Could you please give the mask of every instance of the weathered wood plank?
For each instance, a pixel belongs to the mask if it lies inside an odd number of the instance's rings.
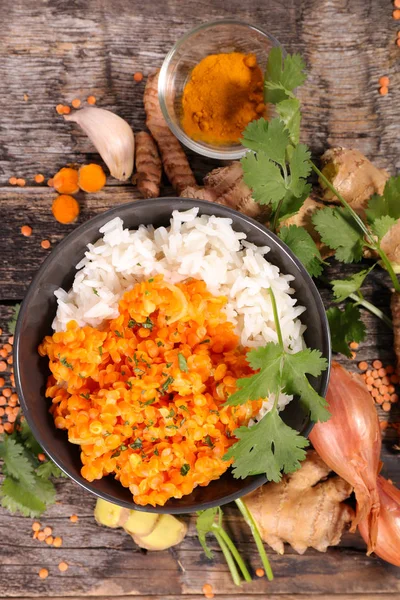
[[[277,0],[269,0],[262,3],[251,0],[244,5],[240,0],[232,0],[229,4],[207,0],[188,0],[184,3],[154,1],[151,5],[121,0],[114,2],[112,12],[102,0],[79,2],[70,7],[59,1],[36,6],[31,2],[6,0],[2,2],[0,10],[8,27],[4,29],[0,42],[0,60],[2,128],[0,132],[0,166],[3,182],[13,175],[32,177],[38,171],[50,176],[67,161],[90,160],[93,149],[87,139],[54,111],[56,104],[95,93],[99,105],[117,111],[137,129],[143,128],[144,120],[142,97],[143,85],[133,82],[132,74],[138,70],[147,74],[160,65],[166,53],[177,39],[195,25],[212,18],[233,17],[257,24],[274,34],[288,50],[302,52],[308,62],[309,80],[301,95],[304,105],[304,139],[317,155],[329,145],[353,144],[380,164],[392,169],[399,166],[398,138],[395,125],[400,96],[399,75],[394,66],[399,52],[395,44],[396,26],[391,16],[391,5],[384,1],[368,0],[305,0],[282,3]],[[392,81],[389,96],[380,97],[377,90],[377,79],[384,73],[390,73]],[[198,158],[194,163],[198,172],[211,163]],[[29,97],[26,102],[22,96],[25,92]]]

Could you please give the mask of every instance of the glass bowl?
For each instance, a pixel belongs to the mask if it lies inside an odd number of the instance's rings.
[[[207,157],[222,160],[232,160],[241,158],[247,150],[239,143],[224,145],[209,144],[199,140],[194,140],[187,135],[181,126],[181,103],[183,91],[193,68],[205,57],[212,54],[238,52],[255,54],[260,68],[264,72],[266,67],[268,55],[272,47],[282,47],[276,38],[259,28],[240,21],[228,19],[215,21],[198,26],[180,39],[169,52],[164,60],[159,76],[158,91],[160,105],[165,119],[172,132],[185,146],[198,153]]]

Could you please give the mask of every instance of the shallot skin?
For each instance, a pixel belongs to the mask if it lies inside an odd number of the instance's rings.
[[[328,392],[326,397],[331,415],[329,421],[316,423],[309,437],[316,451],[330,468],[353,486],[357,502],[356,515],[352,523],[351,531],[354,532],[361,521],[366,519],[369,525],[368,552],[373,551],[376,543],[380,502],[377,486],[377,478],[380,467],[381,435],[378,417],[373,400],[361,377],[347,371],[337,363],[333,361]]]
[[[380,512],[378,520],[378,527],[376,544],[374,551],[379,557],[392,564],[400,567],[400,490],[395,487],[392,483],[380,476],[378,478],[378,489],[380,500]],[[367,542],[369,535],[368,519],[365,519],[359,523],[359,530],[364,540]]]

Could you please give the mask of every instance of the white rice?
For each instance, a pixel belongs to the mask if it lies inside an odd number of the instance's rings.
[[[160,273],[171,283],[178,283],[190,277],[204,280],[210,292],[215,295],[225,295],[228,299],[225,310],[229,321],[233,323],[243,346],[254,347],[277,341],[271,302],[268,289],[272,287],[276,300],[284,344],[288,351],[296,352],[304,348],[303,335],[305,328],[299,318],[306,308],[297,306],[290,283],[295,277],[280,273],[279,268],[263,258],[270,251],[269,247],[258,247],[246,241],[246,234],[233,231],[231,219],[209,216],[197,216],[198,209],[194,208],[185,212],[173,211],[170,228],[161,227],[141,226],[136,230],[124,229],[122,220],[118,217],[105,224],[99,231],[103,236],[94,244],[89,244],[85,256],[76,267],[78,271],[71,290],[67,292],[60,288],[55,292],[58,306],[52,329],[62,332],[70,320],[76,320],[80,326],[89,325],[97,328],[104,320],[115,318],[118,314],[118,303],[124,292],[138,282]],[[280,409],[292,398],[282,394],[279,400]],[[262,414],[271,406],[271,397],[263,409]]]

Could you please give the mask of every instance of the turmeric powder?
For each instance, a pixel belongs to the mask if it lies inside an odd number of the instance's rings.
[[[182,126],[187,135],[194,139],[200,140],[207,143],[220,144],[237,143],[249,122],[260,117],[265,114],[265,105],[263,101],[263,76],[255,55],[233,52],[210,55],[204,58],[193,70],[189,81],[184,88],[182,100],[183,113]]]

